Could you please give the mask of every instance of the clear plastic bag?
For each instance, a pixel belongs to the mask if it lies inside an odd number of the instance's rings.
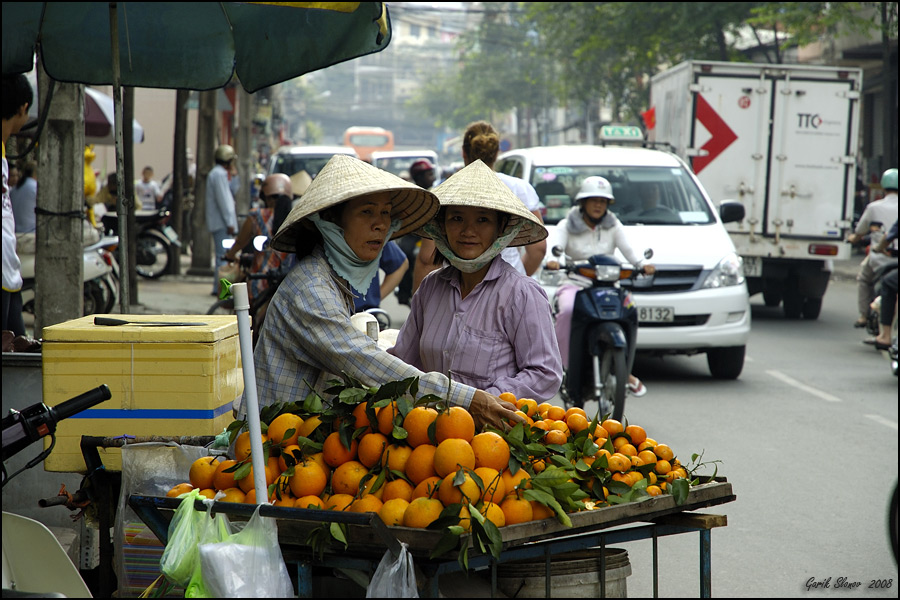
[[[201,498],[198,490],[193,490],[186,494],[174,514],[168,530],[168,541],[160,562],[160,567],[163,574],[172,582],[183,587],[187,586],[191,580],[198,558],[198,546],[202,530],[206,525],[207,515],[194,509],[194,500]]]
[[[278,539],[277,525],[274,519],[260,516],[259,505],[243,530],[230,536],[222,543],[200,544],[199,551],[204,586],[212,597],[292,597],[296,595],[282,555]]]
[[[414,567],[412,556],[409,552],[407,544],[401,542],[402,548],[400,554],[395,558],[390,551],[386,551],[375,572],[367,589],[366,598],[418,598]]]
[[[185,598],[210,598],[214,597],[206,587],[203,581],[201,563],[199,556],[199,546],[203,544],[213,544],[227,540],[233,533],[231,525],[225,514],[219,513],[214,516],[210,515],[213,504],[213,500],[204,500],[208,505],[207,513],[208,517],[204,519],[198,542],[198,549],[193,574],[190,581],[185,588]]]

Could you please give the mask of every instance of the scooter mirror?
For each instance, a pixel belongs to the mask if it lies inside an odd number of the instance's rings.
[[[556,257],[560,257],[564,254],[564,250],[560,245],[559,247],[558,245],[553,247],[551,251],[554,256]]]
[[[235,240],[228,238],[230,239],[226,239],[222,240],[222,248],[226,250],[230,250],[231,249],[233,245]]]
[[[264,235],[259,235],[254,238],[253,243],[255,249],[260,252],[264,251],[265,246],[268,241],[268,237]]]
[[[644,258],[649,260],[649,259],[653,257],[654,253],[652,249],[650,248],[646,248],[643,254]]]

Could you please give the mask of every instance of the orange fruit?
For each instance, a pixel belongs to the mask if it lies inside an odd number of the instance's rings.
[[[330,466],[325,462],[324,455],[322,452],[318,452],[307,457],[317,463],[321,467],[328,477],[330,477],[332,470]]]
[[[438,488],[442,481],[442,478],[436,476],[432,476],[423,480],[418,484],[416,486],[413,491],[412,498],[415,499],[419,497],[435,497]]]
[[[354,425],[356,429],[363,427],[367,428],[366,433],[372,432],[373,428],[366,411],[367,403],[364,402],[357,405],[352,412],[352,414],[355,420]],[[376,428],[377,426],[377,414],[381,408],[374,408],[376,416]]]
[[[238,486],[234,477],[234,472],[230,472],[226,473],[225,470],[238,465],[237,461],[229,459],[219,462],[214,473],[213,480],[213,485],[216,490],[224,490]]]
[[[472,440],[471,444],[475,457],[475,467],[489,467],[501,471],[508,468],[510,453],[509,445],[500,435],[494,432],[485,432],[475,435]]]
[[[548,410],[547,414],[547,418],[553,420],[557,420],[564,419],[566,410],[562,406],[552,405]]]
[[[531,425],[544,431],[550,431],[550,426],[551,420],[540,420],[535,422]]]
[[[485,503],[481,510],[482,515],[488,520],[490,520],[498,528],[506,525],[505,516],[499,504],[491,502],[492,503]]]
[[[184,483],[180,483],[170,489],[167,493],[167,497],[177,497],[185,493],[192,491],[196,487],[186,482]]]
[[[364,476],[368,473],[368,469],[361,463],[354,460],[350,460],[340,465],[334,470],[331,480],[331,485],[332,489],[335,494],[347,494],[355,496],[360,492],[360,483]],[[295,493],[298,497],[300,494]]]
[[[660,487],[655,485],[648,485],[645,491],[651,496],[658,496],[662,494],[662,491]]]
[[[376,496],[371,494],[367,494],[353,501],[348,509],[349,512],[360,513],[371,512],[378,513],[383,506],[383,502]]]
[[[425,479],[436,475],[434,468],[434,455],[437,447],[430,444],[423,444],[414,448],[411,453],[406,462],[405,473],[411,482],[416,485]]]
[[[531,501],[533,516],[533,520],[537,521],[549,518],[555,517],[555,513],[552,509],[541,503],[537,501]]]
[[[357,457],[358,441],[353,439],[349,448],[344,445],[340,438],[340,434],[336,431],[329,434],[323,443],[322,452],[326,463],[332,467],[337,467],[349,461],[353,460]]]
[[[573,414],[578,414],[586,418],[587,418],[587,414],[582,407],[573,406],[567,409],[565,413],[565,421]]]
[[[628,471],[632,465],[630,458],[618,452],[617,452],[608,457],[608,467],[610,471],[623,472]]]
[[[552,429],[546,433],[542,441],[546,444],[557,444],[561,445],[566,443],[568,438],[564,432],[559,430]]]
[[[396,498],[402,498],[408,502],[412,500],[413,486],[407,481],[403,479],[397,479],[386,482],[382,487],[382,501],[386,502],[387,501]]]
[[[650,450],[642,450],[644,451],[639,451],[638,456],[643,462],[645,464],[653,463],[657,462],[657,458],[655,454]]]
[[[381,461],[382,465],[392,470],[404,473],[409,458],[412,452],[412,448],[404,444],[391,444],[385,450]]]
[[[434,456],[434,468],[437,475],[442,478],[451,473],[455,473],[459,467],[464,467],[471,469],[475,469],[475,456],[471,445],[466,440],[458,438],[448,438],[438,444]]]
[[[357,451],[359,462],[370,468],[381,462],[384,451],[389,443],[387,437],[379,432],[374,432],[365,434],[359,439],[359,443]]]
[[[566,418],[566,423],[570,431],[575,434],[585,429],[587,429],[590,423],[586,417],[577,413],[573,413]]]
[[[653,449],[654,453],[660,458],[671,462],[674,457],[674,453],[668,445],[664,444],[657,444]]]
[[[278,499],[277,495],[273,495],[273,504],[276,506],[294,508],[297,499],[293,496],[289,494],[284,494]],[[254,496],[255,499],[255,493]]]
[[[278,460],[279,469],[283,472],[288,470],[289,466],[286,457],[290,457],[293,465],[300,460],[302,460],[302,454],[299,446],[295,444],[287,446],[281,449],[280,454],[277,460]],[[301,457],[295,456],[296,451]]]
[[[237,436],[235,443],[235,457],[240,463],[251,456],[251,450],[250,435],[248,431],[246,431]],[[261,434],[261,440],[264,445],[268,439],[267,434]]]
[[[629,437],[631,441],[631,444],[637,447],[647,439],[647,434],[643,427],[636,425],[628,425],[624,431]]]
[[[324,509],[325,505],[321,498],[316,495],[308,495],[296,499],[294,502],[294,508],[305,508]]]
[[[503,392],[498,395],[498,397],[501,401],[508,402],[516,406],[517,401],[516,397],[513,393],[509,392]]]
[[[211,488],[207,488],[209,489],[204,489],[199,491],[200,495],[210,499],[214,499],[217,492],[213,489]]]
[[[656,461],[655,471],[660,475],[667,475],[672,469],[670,462],[668,460],[660,459]]]
[[[538,415],[542,418],[546,418],[547,414],[549,410],[552,405],[548,402],[543,402],[538,405]]]
[[[244,498],[242,502],[245,504],[256,504],[256,498],[255,489],[250,489],[250,491],[245,493]],[[274,495],[268,500],[274,502],[276,499]]]
[[[410,502],[401,498],[393,498],[383,502],[382,508],[378,511],[379,516],[386,525],[391,526],[398,526],[402,525],[405,511]]]
[[[490,467],[477,467],[474,471],[481,479],[485,487],[481,497],[487,502],[493,502],[498,503],[505,497],[506,493],[505,484],[499,471]]]
[[[420,528],[425,528],[437,519],[444,507],[442,503],[436,498],[421,497],[413,500],[406,508],[404,512],[403,525],[407,527]]]
[[[284,447],[297,444],[299,435],[299,430],[303,423],[303,419],[298,415],[291,413],[283,413],[272,420],[268,427],[267,434],[268,438],[272,440],[274,444],[280,445]],[[293,430],[292,434],[286,437],[287,431]]]
[[[325,503],[325,510],[333,510],[342,511],[347,510],[354,500],[354,496],[347,494],[336,493],[330,496]]]
[[[652,450],[657,444],[657,442],[651,438],[646,438],[646,440],[637,446],[639,451],[648,449],[652,451]]]
[[[477,502],[481,494],[481,491],[476,483],[469,473],[464,473],[463,478],[463,482],[458,486],[454,485],[454,481],[456,477],[456,473],[451,473],[444,478],[438,490],[438,497],[445,507],[457,503],[462,503]]]
[[[273,483],[280,473],[277,463],[278,459],[272,458],[269,463],[264,467],[265,475],[265,482],[267,486]],[[246,476],[237,481],[238,486],[245,494],[255,487],[253,468],[251,465],[250,470]]]
[[[473,417],[466,409],[459,406],[451,406],[448,411],[438,415],[435,421],[435,437],[438,444],[445,440],[453,438],[461,439],[467,442],[471,441],[475,434],[475,425]]]
[[[614,436],[624,431],[624,427],[620,421],[612,419],[608,419],[601,423],[602,427],[608,432],[610,436]]]
[[[469,532],[471,531],[471,514],[469,510],[468,505],[460,506],[459,515],[458,513],[459,521],[458,525],[462,527],[464,531]]]
[[[299,436],[309,438],[313,433],[322,423],[320,416],[312,416],[303,421],[298,432]]]
[[[232,487],[221,491],[226,495],[219,500],[225,502],[243,503],[245,499],[246,495],[240,488],[236,487]]]
[[[520,497],[522,492],[521,490],[529,487],[530,474],[525,470],[520,468],[515,474],[511,474],[510,470],[504,470],[501,476],[503,480],[507,497],[515,492]]]
[[[505,518],[506,525],[529,522],[533,520],[533,511],[531,502],[523,498],[512,496],[507,496],[500,505]]]
[[[391,402],[391,403],[381,408],[377,414],[377,420],[378,430],[384,435],[390,437],[393,431],[395,417],[400,414],[397,406],[395,402]]]
[[[208,489],[213,487],[213,480],[217,465],[216,457],[212,456],[205,456],[197,459],[193,462],[189,470],[189,480],[192,486],[199,489]]]
[[[403,427],[407,432],[408,435],[406,439],[407,444],[414,448],[424,444],[431,444],[430,440],[428,436],[428,429],[438,416],[437,411],[433,408],[422,406],[418,406],[410,410],[403,422]]]
[[[537,403],[534,399],[528,398],[521,398],[516,401],[516,405],[518,409],[522,410],[526,415],[533,418],[538,415]]]
[[[627,443],[622,445],[618,448],[618,452],[625,455],[630,457],[637,456],[638,452],[636,448],[631,444]]]
[[[327,475],[320,465],[314,461],[309,459],[297,464],[294,469],[294,474],[290,477],[289,484],[291,491],[295,497],[300,498],[311,495],[316,496],[320,495],[326,487],[327,481]]]

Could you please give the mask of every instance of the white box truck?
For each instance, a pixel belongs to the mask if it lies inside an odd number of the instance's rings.
[[[667,143],[689,163],[714,201],[737,200],[745,205],[746,215],[742,221],[726,226],[742,261],[750,295],[762,293],[767,306],[782,304],[786,317],[817,319],[832,269],[832,261],[850,258],[850,246],[842,240],[851,226],[859,142],[861,70],[856,68],[687,61],[651,78],[651,108],[647,116],[648,140]]]

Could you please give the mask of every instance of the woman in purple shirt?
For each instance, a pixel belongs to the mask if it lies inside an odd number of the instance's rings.
[[[441,211],[418,234],[434,240],[438,253],[436,258],[450,265],[428,275],[412,298],[410,314],[400,331],[395,347],[389,351],[406,362],[423,370],[445,373],[452,380],[479,388],[496,395],[506,391],[541,402],[549,400],[558,392],[562,377],[562,368],[547,295],[536,281],[519,273],[499,256],[504,248],[530,244],[546,238],[548,232],[539,221],[481,160],[470,164],[433,190],[441,202]]]

